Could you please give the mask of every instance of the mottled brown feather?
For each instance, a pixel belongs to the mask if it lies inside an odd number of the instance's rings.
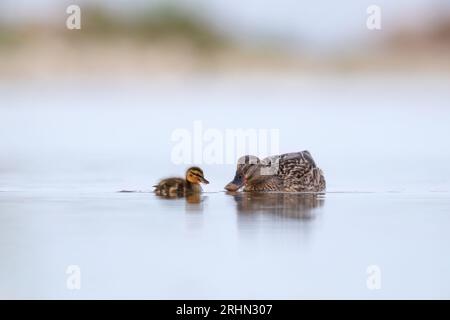
[[[259,165],[260,169],[257,174],[248,181],[245,185],[245,191],[274,191],[297,192],[320,192],[326,190],[326,182],[322,170],[318,168],[310,153],[307,150],[302,152],[291,153],[273,156],[263,159]]]

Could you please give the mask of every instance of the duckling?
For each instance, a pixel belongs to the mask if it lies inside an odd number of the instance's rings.
[[[186,172],[185,179],[181,178],[168,178],[160,181],[157,185],[153,186],[155,189],[154,191],[157,195],[167,197],[183,196],[191,194],[199,193],[202,191],[200,183],[209,184],[209,182],[204,177],[203,171],[198,167],[190,167]]]
[[[317,167],[309,151],[304,151],[300,152],[284,154],[270,157],[261,160],[257,157],[248,155],[239,158],[235,178],[224,188],[229,191],[236,191],[243,187],[245,191],[250,191],[263,192],[267,191],[290,192],[323,192],[326,188],[326,182],[322,170]]]

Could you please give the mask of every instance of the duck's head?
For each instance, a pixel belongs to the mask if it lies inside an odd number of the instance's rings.
[[[201,184],[199,183],[209,184],[209,181],[204,178],[203,170],[198,167],[190,167],[186,172],[186,180],[191,183],[194,184]]]
[[[260,159],[255,156],[248,155],[241,157],[238,161],[237,167],[234,179],[229,183],[225,187],[226,190],[231,191],[237,191],[247,183],[251,182],[253,178],[257,174],[260,162]]]

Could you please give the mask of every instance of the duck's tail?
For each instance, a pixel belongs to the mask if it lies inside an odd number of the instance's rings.
[[[313,182],[316,187],[317,185],[317,189],[321,191],[326,189],[326,183],[323,172],[320,168],[316,167],[317,168],[314,168],[312,172],[313,174]]]

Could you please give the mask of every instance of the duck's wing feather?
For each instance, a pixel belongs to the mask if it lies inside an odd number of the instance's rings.
[[[184,191],[185,187],[185,180],[181,178],[167,178],[169,179],[164,179],[159,182],[158,185],[154,186],[155,188],[154,192],[160,195],[166,195],[174,193],[181,193]]]
[[[263,175],[272,175],[272,180],[282,184],[282,190],[285,191],[300,192],[307,191],[316,192],[323,191],[326,187],[326,185],[322,170],[316,166],[316,164],[309,151],[302,151],[302,152],[283,154],[282,155],[269,157],[261,161],[263,165],[261,171]]]
[[[314,168],[316,167],[316,164],[312,156],[309,151],[306,150],[301,152],[291,153],[281,155],[281,162],[292,163],[304,163],[309,165]]]
[[[309,151],[301,151],[303,152],[290,153],[274,156],[269,157],[262,160],[265,165],[273,168],[275,174],[284,178],[285,179],[289,177],[295,178],[299,178],[313,169],[317,167]]]

